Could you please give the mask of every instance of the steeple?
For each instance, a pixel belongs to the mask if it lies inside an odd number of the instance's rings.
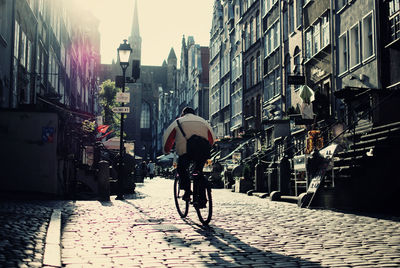
[[[177,64],[177,58],[173,48],[171,48],[167,61],[167,64],[170,66],[175,66],[176,68]]]
[[[132,50],[130,61],[133,59],[137,60],[141,60],[141,47],[142,39],[140,35],[139,27],[138,12],[137,4],[137,0],[135,0],[134,12],[133,17],[131,29],[131,35],[129,38],[129,42],[131,46]]]
[[[176,55],[173,48],[171,48],[168,58],[168,60],[173,59],[171,60],[175,59],[176,61],[176,58],[177,60]]]
[[[131,36],[134,37],[140,36],[139,25],[138,17],[137,0],[135,0],[134,14],[133,17],[131,33]]]

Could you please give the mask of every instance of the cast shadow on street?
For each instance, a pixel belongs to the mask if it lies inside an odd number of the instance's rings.
[[[217,266],[230,267],[234,266],[239,267],[300,267],[322,267],[319,263],[314,262],[300,258],[287,256],[269,251],[261,250],[242,241],[236,236],[221,228],[215,227],[204,227],[199,225],[188,219],[183,219],[186,223],[192,226],[194,231],[200,235],[200,238],[196,236],[196,239],[184,239],[173,233],[167,233],[164,239],[169,243],[177,247],[181,247],[194,248],[205,242],[210,246],[216,249],[212,252],[199,250],[199,254],[201,254],[201,258],[205,260],[204,266],[213,267]]]

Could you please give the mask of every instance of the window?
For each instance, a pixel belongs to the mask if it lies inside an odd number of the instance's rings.
[[[261,57],[259,52],[257,55],[257,71],[256,69],[257,75],[257,81],[256,81],[257,83],[261,81],[262,77],[261,72],[262,74],[261,70],[262,66],[261,68]]]
[[[211,96],[210,111],[211,116],[220,110],[220,91],[218,87],[212,94]]]
[[[256,64],[256,60],[255,58],[251,58],[251,85],[254,86],[252,85],[256,84],[257,76]]]
[[[268,12],[274,5],[278,0],[265,0],[265,11]]]
[[[330,42],[330,38],[329,23],[329,18],[328,14],[324,16],[323,16],[321,20],[321,29],[322,33],[321,34],[321,47],[323,48],[327,46]]]
[[[141,118],[140,121],[140,127],[143,128],[150,128],[150,105],[148,103],[144,102],[142,104]]]
[[[349,43],[350,51],[349,49],[350,63],[350,67],[353,67],[359,64],[360,62],[360,40],[359,29],[359,25],[358,23],[350,29],[350,38]]]
[[[251,86],[250,80],[251,80],[250,70],[250,66],[248,62],[247,61],[245,66],[246,76],[246,89],[250,88]]]
[[[278,23],[277,22],[274,26],[274,31],[273,42],[274,40],[273,44],[273,48],[275,49],[279,46],[280,38],[280,28]]]
[[[389,2],[389,16],[390,16],[396,13],[400,10],[400,0],[392,0],[387,2]]]
[[[228,80],[223,84],[222,89],[222,95],[221,104],[221,108],[223,108],[229,105],[230,103],[230,93],[229,80]]]
[[[303,0],[296,0],[296,19],[297,27],[300,27],[302,24],[302,16],[303,4]]]
[[[338,47],[339,45],[339,74],[343,73],[348,70],[348,61],[347,42],[347,33],[343,33],[339,38],[339,42]]]
[[[312,31],[310,28],[305,34],[305,55],[307,59],[310,59],[312,55]]]
[[[17,21],[15,21],[15,27],[14,44],[14,57],[18,59],[19,55],[19,51],[20,37],[20,27]]]
[[[294,6],[293,1],[289,3],[289,33],[293,33],[295,29],[294,14]]]
[[[321,47],[320,45],[321,43],[320,28],[320,24],[318,21],[313,27],[313,51],[312,55],[314,55],[318,53]]]
[[[232,61],[231,66],[232,64],[231,77],[232,81],[234,81],[236,79],[237,75],[236,59],[235,57]]]
[[[337,10],[339,10],[344,7],[347,3],[347,0],[337,0]]]
[[[264,83],[264,99],[267,101],[273,98],[279,94],[280,94],[281,90],[281,82],[280,69],[278,68],[273,71],[265,78]]]
[[[257,25],[257,19],[256,17],[252,19],[251,24],[251,44],[255,43],[257,39],[257,27],[256,29]]]
[[[365,60],[374,55],[374,40],[373,19],[373,14],[372,12],[363,18],[362,25],[362,33],[363,35],[362,39],[363,43],[362,42],[363,52],[363,59]]]
[[[281,93],[281,73],[280,68],[277,68],[275,71],[275,87],[274,94],[275,96]]]
[[[20,45],[19,52],[19,61],[22,66],[25,67],[26,61],[26,53],[27,41],[27,37],[25,33],[21,30],[21,39],[19,45]]]
[[[297,45],[294,51],[294,68],[293,73],[295,74],[299,74],[300,72],[301,64],[300,60],[301,56],[300,50],[298,46]]]
[[[241,118],[242,108],[242,91],[241,89],[237,89],[232,95],[232,110],[231,127],[236,127],[241,125],[242,117]]]
[[[257,15],[255,19],[256,19],[256,39],[257,41],[260,37],[261,28],[260,23],[260,17],[258,12]]]
[[[284,9],[283,12],[283,39],[285,42],[288,38],[288,13],[286,9]]]
[[[267,56],[272,53],[275,49],[277,49],[280,44],[280,37],[279,22],[277,22],[269,28],[266,34],[265,43],[265,56]]]

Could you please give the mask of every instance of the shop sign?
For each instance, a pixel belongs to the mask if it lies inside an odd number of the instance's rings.
[[[288,84],[291,85],[304,85],[305,83],[305,76],[299,75],[288,75]]]
[[[130,95],[129,93],[119,92],[116,95],[116,101],[118,102],[125,103],[129,103],[130,101]]]
[[[130,113],[130,108],[128,107],[115,107],[111,109],[113,110],[112,111],[115,113]]]

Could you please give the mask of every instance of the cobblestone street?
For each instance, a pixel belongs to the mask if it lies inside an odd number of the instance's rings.
[[[116,201],[113,195],[110,202],[88,201],[0,201],[0,267],[43,267],[44,250],[49,236],[47,230],[53,210],[62,210],[61,247],[61,262],[64,267],[210,267],[386,267],[400,267],[400,219],[395,217],[367,216],[324,210],[302,209],[291,203],[277,202],[237,193],[233,193],[225,189],[213,189],[214,213],[209,227],[205,228],[200,225],[194,209],[190,207],[188,218],[184,220],[179,217],[174,204],[172,192],[173,181],[160,178],[156,178],[137,185],[137,194],[126,196],[126,201]]]
[[[62,246],[62,264],[67,267],[107,266],[142,267],[316,267],[400,267],[400,223],[398,218],[386,219],[380,217],[362,216],[325,210],[300,209],[294,204],[273,201],[231,192],[225,189],[213,189],[214,215],[209,228],[202,228],[194,210],[191,206],[188,217],[185,221],[179,217],[174,205],[172,190],[173,181],[160,178],[156,178],[137,185],[137,193],[126,197],[126,201],[116,201],[113,196],[111,202],[85,201],[69,202],[63,209]]]

